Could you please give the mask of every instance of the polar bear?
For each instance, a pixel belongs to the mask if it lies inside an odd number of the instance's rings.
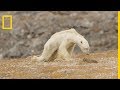
[[[75,45],[77,44],[81,49],[84,53],[89,53],[89,49],[90,49],[88,41],[73,28],[71,28],[71,29],[58,32],[52,35],[50,39],[48,40],[44,46],[44,49],[40,57],[36,57],[37,60],[40,61],[49,61],[53,60],[57,58],[58,59],[62,59],[69,60],[71,58]]]

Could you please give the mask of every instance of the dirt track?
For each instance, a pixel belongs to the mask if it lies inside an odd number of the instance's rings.
[[[65,61],[63,60],[58,60],[51,62],[38,62],[34,60],[31,60],[31,57],[26,58],[22,58],[15,60],[17,59],[11,59],[1,60],[0,63],[0,78],[3,79],[116,79],[117,77],[117,50],[111,50],[113,51],[108,51],[100,53],[93,53],[89,55],[81,54],[74,56],[74,60]]]

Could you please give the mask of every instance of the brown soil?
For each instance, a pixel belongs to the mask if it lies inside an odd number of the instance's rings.
[[[0,63],[0,78],[3,79],[116,79],[117,77],[117,50],[110,50],[112,51],[108,51],[96,53],[92,53],[88,55],[84,54],[74,55],[74,60],[72,59],[68,61],[62,60],[57,60],[50,62],[37,62],[36,60],[32,60],[31,58],[32,56],[27,58],[9,59],[1,60]]]

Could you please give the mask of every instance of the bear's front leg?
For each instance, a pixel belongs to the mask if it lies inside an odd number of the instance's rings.
[[[67,50],[71,57],[72,55],[75,47],[75,43],[71,43],[70,46],[69,44]]]
[[[67,43],[67,40],[66,40],[62,42],[59,47],[58,51],[57,55],[58,54],[57,58],[60,59],[70,60],[71,58],[71,57],[68,51],[67,50],[67,45],[66,47]]]

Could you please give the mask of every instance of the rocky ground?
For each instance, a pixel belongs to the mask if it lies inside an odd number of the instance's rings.
[[[13,16],[13,30],[9,31],[7,29],[6,31],[1,29],[1,25],[0,28],[0,59],[7,57],[9,58],[20,57],[26,57],[32,55],[37,55],[42,53],[43,47],[46,42],[50,37],[50,36],[56,32],[67,29],[74,28],[87,39],[89,43],[91,48],[91,52],[104,51],[110,50],[117,49],[117,11],[0,11],[0,16],[4,15],[9,14]],[[80,50],[76,46],[75,52],[79,52],[80,54]],[[0,26],[2,22],[0,17]]]
[[[30,58],[34,56],[31,56],[26,58],[6,59],[0,61],[0,79],[117,79],[117,50],[111,50],[109,51],[94,53],[89,54],[91,55],[82,54],[74,55],[74,58],[68,61],[62,60],[57,60],[50,62],[39,62]]]

